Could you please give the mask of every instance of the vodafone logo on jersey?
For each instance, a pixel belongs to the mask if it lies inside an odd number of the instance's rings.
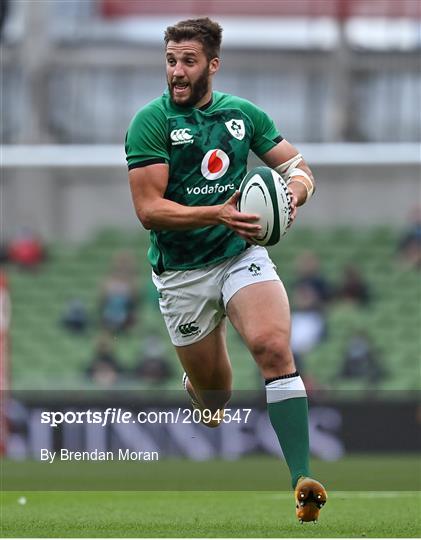
[[[229,166],[230,162],[228,155],[224,151],[220,149],[214,149],[208,151],[205,155],[202,160],[201,167],[201,172],[204,177],[209,180],[215,180],[221,178],[226,172]]]

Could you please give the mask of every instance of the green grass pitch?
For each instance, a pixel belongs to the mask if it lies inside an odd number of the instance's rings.
[[[347,458],[340,463],[315,464],[320,473],[324,471],[328,485],[335,486],[335,478],[340,478],[340,484],[349,484],[349,490],[330,489],[328,505],[322,510],[320,522],[300,525],[295,518],[292,492],[270,490],[217,491],[213,490],[199,491],[45,491],[14,490],[1,492],[1,520],[0,536],[7,537],[248,537],[419,537],[421,532],[421,500],[419,488],[419,459],[413,456],[402,456],[386,459],[372,457]],[[239,474],[247,475],[254,460],[243,460],[226,465]],[[365,483],[371,470],[378,474],[378,490],[363,489],[374,486],[375,480]],[[189,462],[179,462],[172,465],[188,474]],[[208,464],[211,469],[223,466],[219,461]],[[275,466],[273,460],[268,459],[269,467]],[[373,466],[381,464],[382,473]],[[355,489],[359,482],[363,490]],[[287,488],[282,480],[282,491]],[[21,505],[23,496],[27,501]]]
[[[295,518],[291,493],[254,492],[31,492],[25,494],[27,501],[25,505],[20,505],[16,494],[6,493],[2,494],[2,537],[235,537],[418,537],[420,532],[420,498],[417,492],[332,492],[319,522],[300,525]]]

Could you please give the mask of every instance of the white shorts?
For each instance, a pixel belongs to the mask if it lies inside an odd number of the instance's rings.
[[[152,279],[158,291],[160,309],[165,321],[172,343],[177,346],[189,345],[202,339],[216,328],[226,314],[226,306],[235,293],[242,288],[254,283],[276,280],[280,281],[275,266],[269,257],[265,248],[258,246],[251,246],[238,256],[226,260],[219,264],[193,270],[183,271],[167,271],[158,276],[152,271]]]

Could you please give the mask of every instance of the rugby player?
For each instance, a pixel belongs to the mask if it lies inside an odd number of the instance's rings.
[[[185,373],[184,384],[195,408],[212,411],[212,418],[203,416],[203,422],[210,427],[218,426],[223,417],[223,411],[231,395],[232,373],[226,346],[226,316],[240,334],[254,358],[265,381],[269,416],[289,467],[296,500],[296,513],[299,521],[316,521],[327,496],[324,487],[310,476],[309,461],[308,409],[305,387],[296,369],[290,347],[290,311],[286,291],[265,248],[253,244],[253,238],[259,235],[258,215],[238,213],[239,185],[245,173],[250,149],[268,166],[276,170],[287,180],[292,200],[292,218],[314,192],[314,179],[310,169],[295,147],[283,138],[268,115],[250,101],[212,90],[212,81],[220,66],[221,26],[208,18],[182,21],[166,29],[164,41],[168,91],[138,111],[129,126],[126,138],[126,150],[132,199],[139,220],[150,233],[151,246],[147,254],[153,270],[152,277],[159,294],[160,309]]]

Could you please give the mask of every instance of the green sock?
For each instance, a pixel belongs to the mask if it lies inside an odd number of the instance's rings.
[[[282,379],[270,383],[266,386],[268,397],[268,412],[271,423],[276,433],[290,471],[292,483],[294,489],[300,476],[310,476],[309,459],[308,407],[307,398],[305,395],[305,388],[299,376],[294,378]],[[297,383],[302,385],[301,397],[290,397],[284,398],[289,394],[297,394]],[[292,382],[294,388],[288,388]],[[280,401],[271,401],[280,397]],[[278,388],[281,384],[284,388]]]

